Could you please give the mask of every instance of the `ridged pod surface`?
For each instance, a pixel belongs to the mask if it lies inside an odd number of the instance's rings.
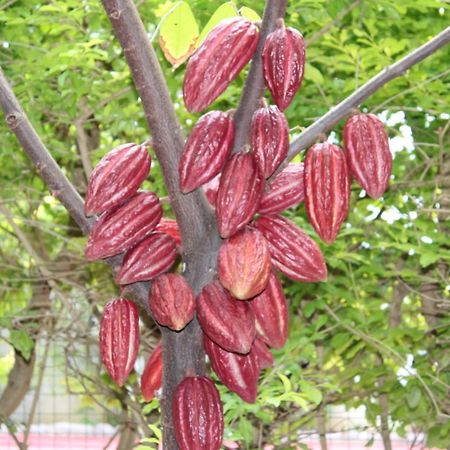
[[[256,401],[257,387],[260,369],[260,362],[257,358],[257,356],[253,349],[246,355],[241,355],[231,352],[226,351],[212,341],[204,334],[204,348],[210,360],[212,368],[224,385],[233,392],[240,396],[243,400],[249,403],[253,403]]]
[[[183,94],[186,107],[190,112],[200,112],[212,103],[228,86],[238,75],[243,68],[250,60],[255,52],[259,37],[259,31],[256,25],[243,17],[222,20],[207,36],[190,58],[187,64],[183,86]]]
[[[211,111],[200,118],[187,139],[180,157],[179,166],[180,187],[183,193],[187,193],[192,191],[213,178],[221,171],[231,151],[234,140],[234,122],[231,114],[220,111]]]
[[[350,173],[371,198],[376,199],[382,196],[388,186],[389,180],[392,170],[392,156],[389,147],[389,140],[383,124],[374,114],[356,114],[348,119],[343,132],[344,147],[348,162]]]
[[[148,359],[143,372],[141,376],[141,391],[145,402],[150,402],[154,398],[155,392],[161,388],[162,384],[163,365],[161,344],[158,344],[154,349]]]
[[[220,180],[221,175],[220,172],[217,176],[203,185],[203,189],[208,201],[212,207],[215,207]]]
[[[177,257],[176,244],[175,239],[168,235],[163,233],[151,233],[150,235],[130,250],[125,253],[121,269],[116,277],[116,283],[123,285],[133,283],[139,281],[149,281],[167,271],[172,267]]]
[[[251,128],[250,132],[252,149],[255,155],[255,159],[259,165],[265,178],[270,177],[287,155],[289,144],[289,128],[288,123],[284,115],[275,105],[260,108],[256,110],[252,117]]]
[[[139,320],[137,308],[133,302],[123,298],[108,302],[105,306],[101,316],[99,339],[100,354],[102,361],[111,377],[119,386],[123,386],[133,367],[137,357],[139,346]]]
[[[179,227],[176,220],[171,219],[162,217],[160,221],[156,226],[154,231],[163,233],[168,235],[175,239],[177,246],[181,246],[181,237]]]
[[[263,61],[263,71],[266,84],[272,95],[273,100],[280,110],[283,111],[288,107],[299,88],[303,78],[305,62],[305,46],[303,37],[299,31],[289,27],[285,27],[283,22],[280,21],[276,30],[269,34],[266,39],[262,55]]]
[[[284,274],[295,281],[306,282],[311,282],[324,281],[327,277],[327,268],[322,254],[318,246],[314,240],[292,222],[285,218],[278,216],[260,216],[255,223],[257,229],[261,231],[268,242],[273,264],[278,269]]]
[[[248,302],[243,302],[235,299],[216,281],[205,286],[197,299],[197,314],[198,320],[203,331],[210,339],[223,348],[228,351],[244,354],[249,352],[256,335],[254,314]]]
[[[172,401],[172,411],[173,423],[176,440],[180,450],[220,450],[222,442],[224,430],[224,426],[222,405],[219,393],[213,382],[208,377],[190,377],[184,378],[175,390]]]
[[[242,300],[248,299],[260,293],[266,287],[270,274],[272,265],[268,245],[263,235],[258,230],[250,228],[246,228],[223,242],[219,250],[218,263],[218,273],[221,284],[236,298]]]
[[[123,203],[134,195],[149,173],[151,164],[151,159],[145,145],[140,145],[129,143],[120,146],[114,149],[102,158],[90,175],[88,185],[84,208],[86,215],[98,214],[111,209]]]
[[[155,193],[149,192],[140,192],[134,196],[125,204],[105,214],[96,222],[91,231],[85,251],[85,256],[88,261],[105,258],[118,254],[134,246],[152,232],[162,216],[162,209],[158,198]]]
[[[221,176],[216,202],[216,216],[219,232],[222,238],[228,238],[244,227],[250,221],[257,210],[264,191],[264,179],[257,165],[252,153],[242,151],[233,155],[226,164]]]
[[[287,209],[296,205],[304,200],[305,191],[304,190],[304,163],[291,163],[286,166],[284,170],[277,175],[274,180],[270,183],[268,191],[264,193],[261,199],[258,210],[258,214],[271,215],[277,214]]]
[[[257,337],[255,340],[251,351],[255,353],[256,361],[261,371],[269,367],[271,367],[274,363],[274,359],[272,354],[265,343]]]
[[[309,221],[321,239],[328,244],[335,240],[340,228],[348,213],[350,197],[350,177],[348,171],[347,163],[344,153],[341,148],[333,144],[325,142],[313,145],[308,151],[305,158],[304,182],[305,186],[305,205]]]
[[[161,275],[153,281],[149,298],[149,303],[155,319],[161,325],[166,326],[173,330],[178,331],[182,329],[193,319],[195,310],[195,297],[191,288],[185,279],[182,275],[169,273]]]

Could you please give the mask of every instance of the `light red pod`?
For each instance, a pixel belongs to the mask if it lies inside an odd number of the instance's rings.
[[[250,303],[255,315],[255,322],[257,334],[261,340],[271,347],[279,349],[285,345],[288,334],[288,310],[286,300],[282,286],[275,273],[272,273],[266,288],[262,293],[252,299]]]
[[[141,376],[141,391],[145,402],[150,402],[154,398],[155,392],[161,388],[162,384],[163,365],[162,352],[161,344],[159,343],[154,349],[148,359],[143,372]]]
[[[96,222],[91,231],[85,251],[85,256],[88,261],[110,257],[120,253],[134,246],[151,233],[161,218],[162,214],[162,209],[158,198],[155,193],[149,192],[140,192],[134,196],[125,204],[105,214]]]
[[[211,111],[200,118],[194,127],[185,144],[180,158],[178,167],[180,180],[180,188],[183,193],[188,193],[199,187],[213,178],[220,172],[228,157],[232,149],[234,140],[234,121],[230,113],[219,111]]]
[[[86,215],[98,214],[111,209],[123,203],[134,195],[142,183],[147,178],[151,165],[151,159],[145,145],[140,145],[129,143],[115,148],[102,158],[90,175],[88,185],[84,208]]]
[[[161,233],[151,233],[150,235],[133,248],[125,253],[121,269],[116,277],[116,282],[121,285],[129,284],[139,281],[148,281],[170,270],[177,257],[176,242],[171,236]]]
[[[305,186],[305,205],[309,221],[321,239],[328,244],[335,240],[340,228],[348,213],[350,197],[350,177],[348,171],[347,163],[344,153],[341,148],[333,144],[325,142],[313,145],[308,151],[305,158],[304,182]]]
[[[256,335],[254,314],[248,302],[243,302],[235,299],[216,281],[205,286],[197,299],[197,318],[204,333],[212,340],[226,350],[238,353],[244,354],[249,352]]]
[[[212,29],[188,61],[183,84],[183,95],[186,107],[191,112],[200,112],[212,103],[228,86],[238,75],[245,65],[249,62],[256,50],[259,37],[259,31],[257,26],[246,18],[240,17],[225,19]]]
[[[221,174],[220,172],[217,176],[203,185],[203,190],[207,199],[209,203],[212,207],[215,207],[216,203],[217,196],[220,180]]]
[[[177,224],[176,220],[171,219],[162,217],[160,221],[156,226],[154,231],[166,234],[172,237],[175,241],[177,246],[181,246],[181,236],[178,224]]]
[[[175,437],[180,450],[220,450],[223,438],[224,429],[224,425],[222,405],[219,393],[213,382],[208,377],[188,377],[183,379],[176,388],[172,400],[172,414]]]
[[[318,246],[314,240],[292,222],[285,218],[278,216],[261,216],[256,220],[255,225],[257,229],[261,231],[268,242],[273,264],[278,269],[284,274],[295,281],[306,282],[311,282],[324,281],[327,277],[327,268],[322,254]]]
[[[268,246],[266,241],[262,234],[258,230],[250,228],[247,228],[235,234],[230,238],[222,243],[219,251],[218,262],[218,273],[221,284],[237,299],[244,300],[251,298],[260,293],[266,286],[268,282],[272,265]]]
[[[255,158],[261,169],[265,178],[269,178],[285,158],[288,152],[289,144],[289,130],[288,123],[283,113],[279,110],[276,105],[262,107],[256,110],[252,117],[250,134],[251,138],[252,151],[254,152]]]
[[[283,111],[288,107],[299,88],[303,79],[305,62],[305,46],[303,37],[300,32],[295,29],[289,27],[285,27],[284,23],[281,19],[277,25],[277,29],[268,35],[262,52],[264,78],[274,101],[280,110]]]
[[[304,200],[305,191],[304,190],[304,167],[303,163],[291,163],[286,166],[284,170],[278,174],[269,186],[269,190],[264,193],[261,199],[258,210],[258,214],[271,215],[277,214],[287,209],[296,205]]]
[[[191,288],[183,276],[179,274],[170,273],[161,275],[153,281],[149,298],[149,303],[155,319],[161,325],[166,326],[173,330],[178,331],[182,329],[193,319],[195,310],[195,298]]]
[[[263,370],[270,367],[274,364],[274,359],[272,354],[265,343],[257,337],[255,340],[251,351],[254,352],[256,360],[260,370]]]
[[[105,306],[101,316],[100,325],[99,342],[101,359],[107,370],[110,376],[119,386],[123,386],[127,378],[132,370],[137,357],[139,346],[139,320],[137,308],[133,302],[123,298],[108,302]]]
[[[241,355],[231,352],[226,351],[216,344],[204,334],[204,348],[210,360],[212,368],[219,378],[222,383],[231,391],[237,393],[245,402],[252,403],[256,402],[257,386],[260,370],[260,360],[257,359],[257,355],[253,349],[246,355]]]
[[[216,218],[220,235],[224,238],[230,237],[238,231],[246,226],[258,209],[259,203],[264,191],[265,181],[257,165],[252,153],[242,151],[233,155],[226,164],[221,176],[216,202]]]
[[[389,140],[383,124],[374,114],[356,114],[348,119],[343,132],[344,147],[348,162],[350,173],[371,198],[377,199],[383,195],[387,188],[392,170],[392,155],[389,148]]]

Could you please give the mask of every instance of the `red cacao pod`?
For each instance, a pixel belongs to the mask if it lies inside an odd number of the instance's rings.
[[[137,191],[139,187],[148,175],[151,164],[151,160],[145,145],[138,145],[130,143],[119,146],[111,151],[101,159],[91,174],[89,179],[84,209],[86,215],[98,214],[111,209],[123,203],[134,195]]]
[[[152,232],[162,216],[162,209],[158,197],[153,192],[140,192],[133,197],[125,204],[105,214],[96,222],[91,231],[85,251],[85,256],[87,260],[93,260],[105,258],[118,254],[134,246]]]
[[[236,300],[216,281],[205,286],[197,299],[197,314],[198,320],[205,334],[212,340],[226,350],[244,354],[249,352],[256,335],[254,314],[248,303]]]
[[[282,348],[287,340],[288,330],[288,310],[282,286],[275,273],[272,273],[267,286],[264,291],[253,299],[250,303],[255,315],[255,322],[257,333],[260,339],[273,348]]]
[[[285,218],[278,216],[262,216],[256,220],[256,227],[261,231],[268,242],[273,264],[276,267],[285,275],[294,280],[304,282],[314,282],[326,280],[327,275],[327,268],[322,254],[318,246],[314,240],[292,222]]]
[[[274,362],[273,356],[267,346],[263,341],[258,338],[256,338],[253,345],[251,352],[255,353],[256,360],[260,370],[263,370],[267,368],[272,366]]]
[[[266,287],[270,274],[272,265],[268,246],[266,241],[262,234],[257,229],[246,228],[222,243],[219,251],[218,264],[218,272],[220,281],[223,286],[230,291],[235,298],[242,300],[248,299],[260,293]]]
[[[150,306],[156,321],[162,325],[178,331],[184,328],[193,318],[195,310],[195,298],[192,289],[182,275],[169,273],[160,276],[154,280],[151,289],[151,293],[149,299]]]
[[[217,195],[220,181],[221,173],[218,174],[218,175],[208,182],[203,185],[203,189],[208,201],[212,207],[215,207],[216,203]]]
[[[154,231],[166,234],[172,237],[175,241],[177,246],[180,247],[181,245],[181,237],[179,227],[176,220],[166,218],[162,217],[160,221],[156,226]]]
[[[259,362],[253,350],[246,355],[241,355],[231,352],[226,351],[216,344],[204,334],[204,348],[210,360],[212,368],[224,385],[230,390],[238,395],[245,401],[253,404],[256,400],[258,379],[260,370]]]
[[[172,266],[177,258],[176,241],[169,235],[161,233],[151,233],[150,235],[130,250],[125,253],[121,269],[116,277],[116,283],[123,285],[133,283],[139,281],[148,281],[169,270]]]
[[[340,228],[348,213],[350,197],[350,177],[348,171],[347,163],[344,153],[341,148],[327,142],[314,144],[308,151],[305,158],[304,180],[305,184],[305,203],[308,219],[321,239],[328,244],[335,240]]]
[[[231,114],[220,111],[211,111],[200,118],[188,138],[182,152],[179,163],[179,169],[180,185],[182,193],[187,193],[192,191],[213,178],[220,172],[228,157],[233,147],[234,135],[234,122]]]
[[[154,398],[155,392],[161,388],[162,384],[163,365],[162,352],[161,344],[159,343],[155,348],[151,354],[148,359],[141,377],[141,391],[144,398],[145,402],[150,402]]]
[[[212,103],[226,89],[252,57],[256,49],[259,37],[259,31],[256,25],[244,17],[239,17],[224,20],[211,30],[206,38],[193,54],[188,61],[183,84],[183,94],[186,107],[190,112],[200,112]]]
[[[132,369],[138,354],[139,342],[139,323],[138,310],[134,303],[126,299],[123,298],[111,301],[105,305],[103,312],[101,316],[99,339],[101,359],[107,370],[111,378],[120,386],[124,384]]]
[[[216,215],[219,232],[223,238],[228,238],[244,227],[250,221],[257,210],[264,191],[264,179],[255,161],[252,153],[246,152],[240,152],[233,155],[226,164],[221,176],[216,202]]]
[[[272,95],[273,100],[282,112],[288,107],[301,84],[303,78],[305,61],[305,46],[303,36],[295,29],[288,27],[286,28],[281,20],[278,25],[277,29],[268,35],[264,45],[262,57],[263,59],[263,71],[266,84]]]
[[[304,200],[304,167],[303,163],[289,163],[283,171],[276,176],[269,186],[269,190],[263,194],[258,210],[258,214],[271,215],[277,214],[287,209],[296,205]]]
[[[283,113],[279,110],[277,106],[268,106],[257,109],[253,115],[251,125],[251,143],[255,158],[260,167],[262,172],[266,178],[271,176],[285,158],[288,152],[289,144],[289,130],[288,123]]]
[[[224,431],[223,411],[219,393],[213,382],[208,377],[186,377],[182,381],[175,390],[172,402],[172,412],[173,422],[176,440],[180,450],[220,450]]]
[[[383,124],[375,115],[369,114],[356,114],[349,118],[344,128],[343,137],[344,147],[348,162],[350,173],[362,188],[366,191],[368,195],[374,199],[381,197],[387,188],[392,169],[392,156],[389,147],[389,140]]]

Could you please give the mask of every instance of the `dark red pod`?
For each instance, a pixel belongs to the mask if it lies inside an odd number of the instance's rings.
[[[161,388],[162,384],[163,367],[162,352],[161,344],[159,343],[155,348],[149,357],[146,364],[143,372],[141,376],[141,391],[144,398],[145,402],[150,402],[154,398],[155,392]]]
[[[170,274],[163,274],[153,281],[149,298],[149,303],[155,319],[158,323],[177,331],[182,329],[193,319],[195,310],[195,298],[192,289],[182,275],[169,273]]]
[[[121,285],[129,284],[139,281],[148,281],[170,270],[177,257],[176,242],[171,236],[161,233],[151,233],[150,235],[133,248],[125,253],[121,269],[116,277],[116,282]]]
[[[324,281],[327,277],[327,268],[322,254],[318,246],[314,240],[292,222],[285,218],[278,216],[261,216],[255,223],[256,227],[261,231],[268,242],[273,265],[281,271],[285,275],[294,280],[304,282],[311,282]]]
[[[231,114],[220,111],[211,111],[200,118],[194,127],[185,144],[181,155],[178,168],[180,180],[180,188],[183,193],[187,193],[192,191],[213,178],[221,171],[232,149],[234,140],[234,122]]]
[[[179,227],[176,220],[166,218],[162,217],[160,221],[156,226],[154,231],[166,234],[172,237],[175,241],[177,246],[181,246],[181,237]]]
[[[132,369],[137,357],[139,346],[139,321],[138,310],[134,303],[126,299],[122,298],[108,302],[105,306],[101,316],[99,337],[100,355],[103,363],[112,379],[120,386],[124,384]]]
[[[226,238],[231,236],[244,227],[250,221],[257,210],[264,191],[265,180],[258,167],[252,153],[246,152],[240,152],[233,155],[226,164],[221,176],[216,202],[216,215],[219,232],[222,237]]]
[[[235,299],[216,281],[205,286],[197,299],[197,316],[201,327],[205,334],[217,344],[228,351],[244,354],[249,352],[256,335],[254,314],[248,302],[243,302]]]
[[[288,152],[289,144],[289,130],[288,123],[284,115],[275,105],[257,109],[253,115],[251,125],[251,143],[255,158],[260,167],[262,172],[266,178],[271,176],[285,158]]]
[[[282,20],[280,20],[276,30],[269,34],[265,42],[262,56],[263,60],[263,71],[266,84],[272,95],[273,100],[282,112],[288,107],[299,88],[303,79],[305,62],[305,46],[303,37],[298,30],[288,27],[286,28]]]
[[[223,411],[219,393],[213,382],[208,377],[190,377],[184,378],[175,390],[172,401],[172,414],[175,437],[180,450],[220,450],[223,438],[224,428]]]
[[[296,205],[304,200],[304,167],[303,163],[289,163],[283,171],[278,174],[269,186],[269,190],[263,194],[258,210],[258,214],[271,215],[277,214],[287,209]]]
[[[256,360],[260,370],[263,370],[270,367],[274,364],[274,359],[272,354],[264,342],[258,338],[256,338],[253,345],[251,352],[254,352]]]
[[[343,136],[345,153],[347,157],[350,173],[371,198],[377,199],[382,196],[388,186],[389,180],[392,170],[392,156],[389,147],[389,140],[383,124],[375,115],[369,114],[356,114],[349,118],[344,128]]]
[[[86,215],[98,214],[111,209],[123,203],[134,195],[149,173],[151,164],[151,159],[145,145],[140,145],[129,143],[120,146],[114,149],[104,156],[97,165],[90,176],[89,179],[84,209]]]
[[[205,39],[193,54],[188,61],[183,84],[183,94],[186,107],[190,112],[200,112],[212,103],[228,86],[238,75],[243,68],[250,60],[255,52],[259,37],[259,31],[257,26],[249,20],[242,17],[236,17],[224,20],[211,30]]]
[[[306,153],[304,174],[305,192],[305,203],[308,219],[322,240],[328,244],[335,240],[340,228],[348,213],[350,197],[350,177],[348,171],[347,163],[344,153],[341,148],[327,142],[314,144]]]

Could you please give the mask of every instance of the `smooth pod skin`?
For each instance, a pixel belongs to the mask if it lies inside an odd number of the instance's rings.
[[[223,438],[224,426],[222,405],[219,393],[213,382],[208,377],[190,377],[184,378],[175,390],[172,401],[172,410],[173,422],[176,440],[180,450],[220,450]]]
[[[341,226],[348,214],[350,195],[350,177],[348,172],[347,161],[341,147],[325,142],[313,145],[307,152],[305,160],[304,182],[305,186],[305,205],[309,221],[323,242],[329,244],[335,240]]]
[[[160,342],[155,348],[149,357],[146,364],[143,372],[141,376],[141,391],[144,399],[147,403],[151,401],[154,397],[156,391],[160,389],[162,385],[163,368],[162,351]]]
[[[156,226],[154,231],[166,234],[172,237],[176,242],[177,247],[180,247],[182,243],[181,238],[179,227],[176,220],[171,219],[162,217],[160,221]]]
[[[259,37],[259,31],[257,26],[249,20],[242,17],[225,19],[212,29],[188,61],[183,84],[183,95],[186,107],[191,112],[200,112],[211,104],[228,86],[238,75],[243,68],[250,60],[255,53]]]
[[[347,157],[350,173],[371,198],[376,199],[380,198],[387,189],[392,169],[392,155],[389,148],[389,140],[383,124],[374,114],[356,114],[349,118],[344,128],[343,135],[345,153]]]

